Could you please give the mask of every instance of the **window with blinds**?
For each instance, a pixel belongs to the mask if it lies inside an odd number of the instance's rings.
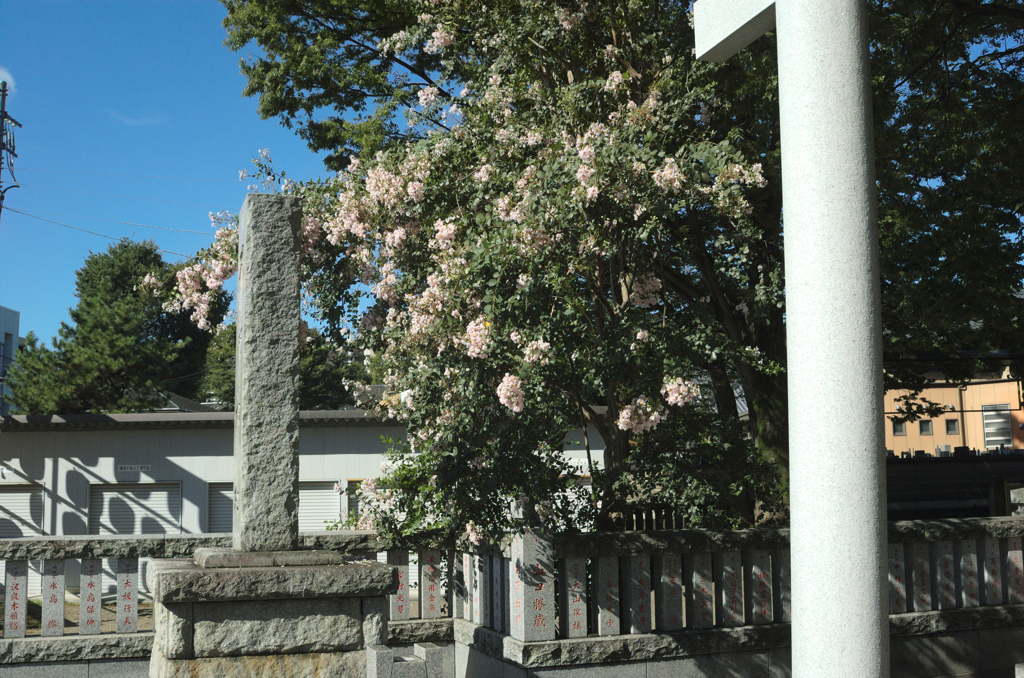
[[[998,448],[1002,445],[1009,448],[1013,446],[1010,408],[1008,404],[982,405],[982,410],[985,444],[986,449]]]
[[[233,529],[233,483],[228,482],[224,483],[208,483],[208,501],[207,532],[214,533],[231,533]]]
[[[335,491],[333,481],[300,481],[299,486],[299,532],[326,530],[328,521],[332,524],[339,520],[345,496]],[[209,483],[208,488],[208,531],[230,533],[233,529],[233,483]]]

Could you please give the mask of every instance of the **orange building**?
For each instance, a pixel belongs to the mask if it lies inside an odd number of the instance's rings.
[[[944,406],[947,411],[940,417],[902,423],[893,422],[893,416],[899,413],[896,397],[906,395],[906,391],[891,391],[885,394],[886,428],[885,432],[886,448],[898,454],[921,450],[932,456],[945,456],[958,447],[967,447],[978,451],[1017,448],[1024,448],[1024,415],[1019,382],[1009,377],[1008,370],[996,378],[975,380],[963,386],[939,382],[923,391],[921,397]]]

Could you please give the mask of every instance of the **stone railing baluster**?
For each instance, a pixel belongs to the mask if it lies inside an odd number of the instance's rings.
[[[389,550],[378,555],[378,561],[386,563],[397,568],[399,581],[398,590],[395,594],[389,595],[389,620],[408,620],[410,616],[409,591],[409,552],[404,550]]]
[[[977,544],[974,540],[959,541],[961,585],[961,602],[960,607],[976,607],[980,605],[980,597]]]
[[[935,555],[934,560],[936,588],[934,602],[934,608],[940,610],[953,609],[957,608],[956,599],[956,590],[953,543],[949,541],[935,543],[934,550]]]
[[[521,641],[537,641],[554,640],[556,628],[554,589],[554,572],[551,542],[549,538],[527,531],[512,538],[511,556],[513,567],[511,573],[515,604],[511,621],[511,637]]]
[[[503,556],[501,560],[502,562],[501,572],[502,576],[503,606],[504,617],[502,625],[502,631],[507,634],[511,634],[511,622],[513,602],[512,579],[512,563],[511,559]]]
[[[628,633],[635,634],[649,633],[651,629],[651,593],[650,556],[642,555],[640,556],[628,556],[622,559],[620,566],[623,570],[622,608],[623,616],[623,630],[628,629]]]
[[[790,549],[779,549],[772,554],[773,599],[774,608],[773,621],[787,623],[791,622],[791,582]]]
[[[420,611],[420,619],[434,619],[442,616],[442,596],[440,584],[441,578],[440,574],[441,552],[437,550],[420,551],[418,555]]]
[[[931,611],[933,607],[933,596],[931,586],[931,562],[928,543],[914,543],[911,550],[909,567],[911,576],[908,585],[908,591],[912,591],[914,611]]]
[[[102,561],[98,559],[82,559],[81,564],[80,587],[79,628],[79,634],[86,635],[100,634],[101,614],[102,578]]]
[[[61,559],[55,560],[43,560],[42,566],[41,585],[41,600],[42,604],[41,631],[41,636],[64,636],[65,580],[65,561]]]
[[[490,556],[490,566],[491,582],[490,586],[491,594],[491,606],[492,610],[490,627],[498,632],[502,632],[504,613],[502,579],[502,556],[499,554]]]
[[[138,629],[138,596],[139,586],[138,575],[139,567],[138,558],[116,559],[115,561],[117,586],[115,604],[117,633],[136,633]]]
[[[685,556],[684,561],[684,581],[688,589],[686,616],[686,624],[688,628],[711,628],[714,624],[715,606],[714,602],[713,571],[713,564],[712,553],[697,553]]]
[[[27,587],[28,561],[22,560],[7,560],[5,564],[5,575],[4,634],[4,638],[25,638],[25,629],[27,617],[27,604],[28,594]]]
[[[889,614],[901,614],[907,612],[907,580],[905,560],[905,550],[903,544],[897,543],[888,545],[889,587]]]
[[[559,602],[560,634],[562,638],[578,638],[587,636],[587,595],[586,558],[570,558],[560,561],[559,582]]]
[[[656,555],[652,559],[652,577],[655,593],[655,624],[658,631],[673,631],[682,629],[684,620],[683,591],[682,557],[677,554]]]
[[[619,573],[619,558],[613,557],[597,557],[593,578],[594,594],[594,610],[596,627],[600,636],[606,636],[619,635],[622,629],[620,607],[622,599],[620,592]]]
[[[1000,539],[984,539],[984,564],[982,569],[984,574],[984,606],[999,605],[1004,603],[1003,589],[1002,562],[1000,551]]]
[[[728,627],[744,626],[743,584],[741,555],[739,551],[726,551],[715,554],[715,581],[717,589],[716,602],[716,614],[719,626]]]
[[[771,623],[773,618],[772,611],[772,568],[771,557],[768,551],[760,550],[753,550],[746,559],[745,567],[748,573],[747,618],[751,624],[757,625]]]
[[[1012,604],[1024,603],[1024,559],[1022,559],[1022,541],[1020,537],[1010,537],[1008,540],[1005,575],[1007,583],[1007,603]]]
[[[483,626],[491,626],[491,585],[490,556],[474,554],[472,557],[473,571],[473,621]]]
[[[462,578],[464,589],[464,594],[461,612],[461,617],[469,621],[476,621],[473,616],[473,606],[475,586],[474,577],[473,556],[469,553],[463,553],[461,557],[461,564]]]

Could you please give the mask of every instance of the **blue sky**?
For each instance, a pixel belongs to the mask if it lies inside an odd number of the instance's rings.
[[[16,174],[21,187],[8,191],[0,221],[0,304],[21,312],[21,335],[33,331],[48,343],[74,302],[74,275],[90,252],[103,251],[113,241],[15,213],[8,208],[117,238],[152,239],[163,249],[188,255],[213,241],[208,212],[222,210],[239,211],[248,182],[238,182],[238,170],[253,168],[249,160],[262,148],[269,148],[276,168],[299,180],[328,174],[321,161],[297,136],[274,120],[261,120],[256,113],[257,100],[240,96],[246,80],[238,71],[239,56],[223,46],[225,9],[215,0],[133,1],[25,1],[4,3],[0,67],[15,89],[8,99],[8,112],[24,126],[17,130]],[[201,232],[187,233],[125,225],[121,222]],[[163,254],[171,262],[183,257]],[[4,169],[4,187],[11,178]]]

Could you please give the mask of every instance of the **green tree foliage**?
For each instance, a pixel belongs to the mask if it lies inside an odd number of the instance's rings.
[[[138,287],[144,276],[171,277],[173,268],[164,262],[154,242],[121,240],[104,252],[91,254],[76,275],[77,306],[69,310],[71,322],[62,324],[49,349],[31,334],[27,346],[20,351],[8,381],[13,394],[11,403],[18,412],[28,414],[68,414],[140,411],[162,406],[162,401],[156,397],[156,389],[168,389],[192,399],[198,395],[199,376],[204,369],[210,335],[196,327],[187,313],[167,313],[159,300]],[[227,309],[227,294],[218,293],[211,314],[217,323]]]
[[[265,54],[247,64],[248,94],[259,94],[262,113],[296,125],[313,148],[336,150],[329,167],[343,166],[342,153],[358,152],[364,162],[339,183],[307,184],[300,189],[324,234],[307,242],[319,258],[311,265],[308,290],[332,331],[351,318],[353,283],[374,282],[379,306],[361,337],[381,350],[380,368],[390,379],[387,406],[409,422],[420,455],[393,473],[394,503],[413,520],[439,517],[416,501],[436,491],[449,523],[476,514],[500,527],[501,506],[488,514],[471,485],[478,482],[480,497],[559,496],[566,469],[544,450],[563,446],[562,434],[585,419],[599,429],[608,449],[595,507],[607,519],[618,501],[645,496],[656,486],[688,506],[712,504],[679,487],[718,487],[707,498],[747,493],[765,460],[785,479],[787,460],[782,201],[774,40],[764,37],[722,67],[693,62],[687,2],[626,0],[600,4],[378,2],[371,10],[355,0],[333,2],[227,1],[229,46],[254,40]],[[976,366],[946,361],[951,350],[967,356],[1019,346],[1022,315],[1020,129],[1022,15],[1008,2],[878,0],[871,3],[885,335],[888,387],[919,388],[928,370],[966,376]],[[624,430],[616,424],[639,397],[656,398],[658,386],[683,377],[701,384],[704,396],[651,431]],[[731,391],[740,382],[750,408],[747,432],[758,455],[748,456]],[[511,337],[518,324],[524,343],[542,339],[552,346],[549,365],[523,360],[525,346]],[[660,284],[659,298],[646,315],[627,303],[642,281]],[[494,390],[500,384],[522,391],[523,409],[512,419]],[[541,258],[522,251],[524,230],[539,239],[561,237]],[[373,122],[360,119],[363,136],[341,119],[346,110],[367,111],[383,99]],[[486,362],[464,348],[486,334]],[[437,293],[445,320],[423,305]],[[416,108],[402,125],[397,104]],[[721,475],[725,457],[743,463]],[[446,262],[439,253],[450,247],[458,254]],[[652,338],[636,350],[638,331]],[[768,182],[759,186],[754,163]]]
[[[301,410],[335,410],[354,405],[354,398],[345,385],[348,381],[363,382],[367,379],[366,371],[361,363],[350,360],[326,340],[323,334],[311,327],[302,339],[300,355],[300,386],[299,401]],[[200,389],[204,397],[233,406],[235,389],[235,351],[236,327],[234,322],[217,332],[211,342],[206,358],[206,371]]]

